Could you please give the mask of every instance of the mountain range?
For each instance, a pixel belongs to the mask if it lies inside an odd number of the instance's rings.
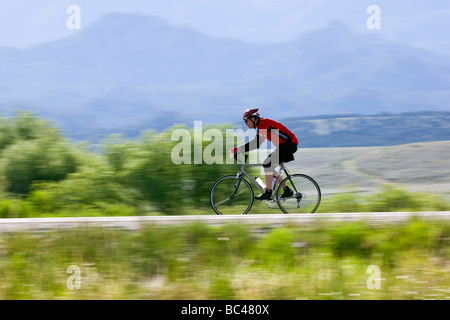
[[[71,136],[88,136],[98,131],[124,130],[147,124],[149,129],[160,129],[175,124],[201,120],[207,123],[236,122],[247,107],[258,106],[265,117],[284,118],[334,114],[373,114],[381,112],[449,111],[450,93],[450,58],[421,49],[389,42],[376,35],[354,33],[340,21],[333,21],[327,27],[307,33],[290,42],[267,45],[248,43],[232,39],[217,39],[182,26],[173,26],[160,18],[138,14],[109,13],[92,25],[65,39],[48,42],[26,48],[0,47],[0,114],[8,114],[17,109],[34,111],[39,115],[54,121]]]

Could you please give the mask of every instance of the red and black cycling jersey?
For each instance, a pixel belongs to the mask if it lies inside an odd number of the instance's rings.
[[[266,139],[270,141],[277,147],[282,144],[286,143],[290,143],[298,145],[298,141],[295,135],[281,123],[267,118],[261,118],[256,126],[257,134],[253,140],[248,142],[244,146],[240,147],[241,150],[247,152],[255,149],[260,147],[260,146]]]
[[[298,144],[298,141],[295,135],[281,123],[274,120],[269,119],[265,118],[261,118],[258,123],[256,129],[258,135],[262,138],[261,144],[266,139],[272,142],[277,148],[281,144],[285,143],[289,143]]]

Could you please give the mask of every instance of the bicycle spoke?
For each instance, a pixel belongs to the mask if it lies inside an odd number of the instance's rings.
[[[230,196],[227,198],[221,201],[215,203],[216,207],[217,207],[229,200],[233,200],[234,197],[239,196],[237,195],[243,194],[247,192],[247,190],[242,190],[244,191],[241,191],[235,194],[233,198],[231,196]]]
[[[236,176],[226,176],[219,179],[212,187],[210,195],[210,203],[215,212],[220,215],[229,214],[246,214],[250,209],[253,203],[253,191],[247,181],[243,179],[240,180],[238,190],[236,190],[238,179]]]
[[[283,190],[280,185],[277,191],[277,199],[279,199],[278,204],[281,210],[285,213],[314,213],[320,203],[321,197],[320,189],[317,183],[310,177],[300,174],[295,174],[284,180],[281,185],[285,183],[292,190],[297,190],[297,193],[290,197],[282,199],[280,199]]]
[[[268,208],[273,208],[278,205],[281,210],[285,213],[314,213],[317,209],[321,200],[321,191],[319,186],[313,178],[303,174],[289,174],[286,168],[287,177],[279,184],[274,198],[270,201],[263,201]],[[218,215],[231,214],[246,214],[252,207],[254,200],[253,190],[248,181],[243,178],[242,174],[245,173],[243,165],[238,176],[234,175],[225,176],[217,180],[213,185],[210,192],[210,202],[213,209]],[[294,193],[293,195],[285,198],[281,198],[283,191],[282,185],[287,185]]]
[[[218,207],[222,204],[231,199],[230,198],[229,196],[227,199],[226,197],[226,199],[215,203],[215,206]]]

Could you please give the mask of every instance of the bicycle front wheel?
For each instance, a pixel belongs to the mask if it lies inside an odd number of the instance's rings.
[[[278,203],[281,210],[285,213],[314,213],[320,204],[321,198],[321,191],[319,186],[313,178],[303,174],[293,174],[283,180],[279,187],[278,187],[276,196],[278,200],[280,198],[283,192],[282,186],[285,184],[295,193],[290,197],[279,200]]]
[[[217,180],[213,185],[210,192],[210,202],[213,209],[218,215],[239,214],[246,214],[252,207],[254,199],[253,191],[248,181],[247,181],[241,177],[231,175],[225,176]]]

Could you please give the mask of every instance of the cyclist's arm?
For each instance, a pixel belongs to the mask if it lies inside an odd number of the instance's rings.
[[[258,134],[256,134],[256,135],[252,140],[241,146],[237,148],[239,148],[241,152],[246,152],[254,150],[260,147],[263,142],[265,141],[265,137],[261,136]]]

